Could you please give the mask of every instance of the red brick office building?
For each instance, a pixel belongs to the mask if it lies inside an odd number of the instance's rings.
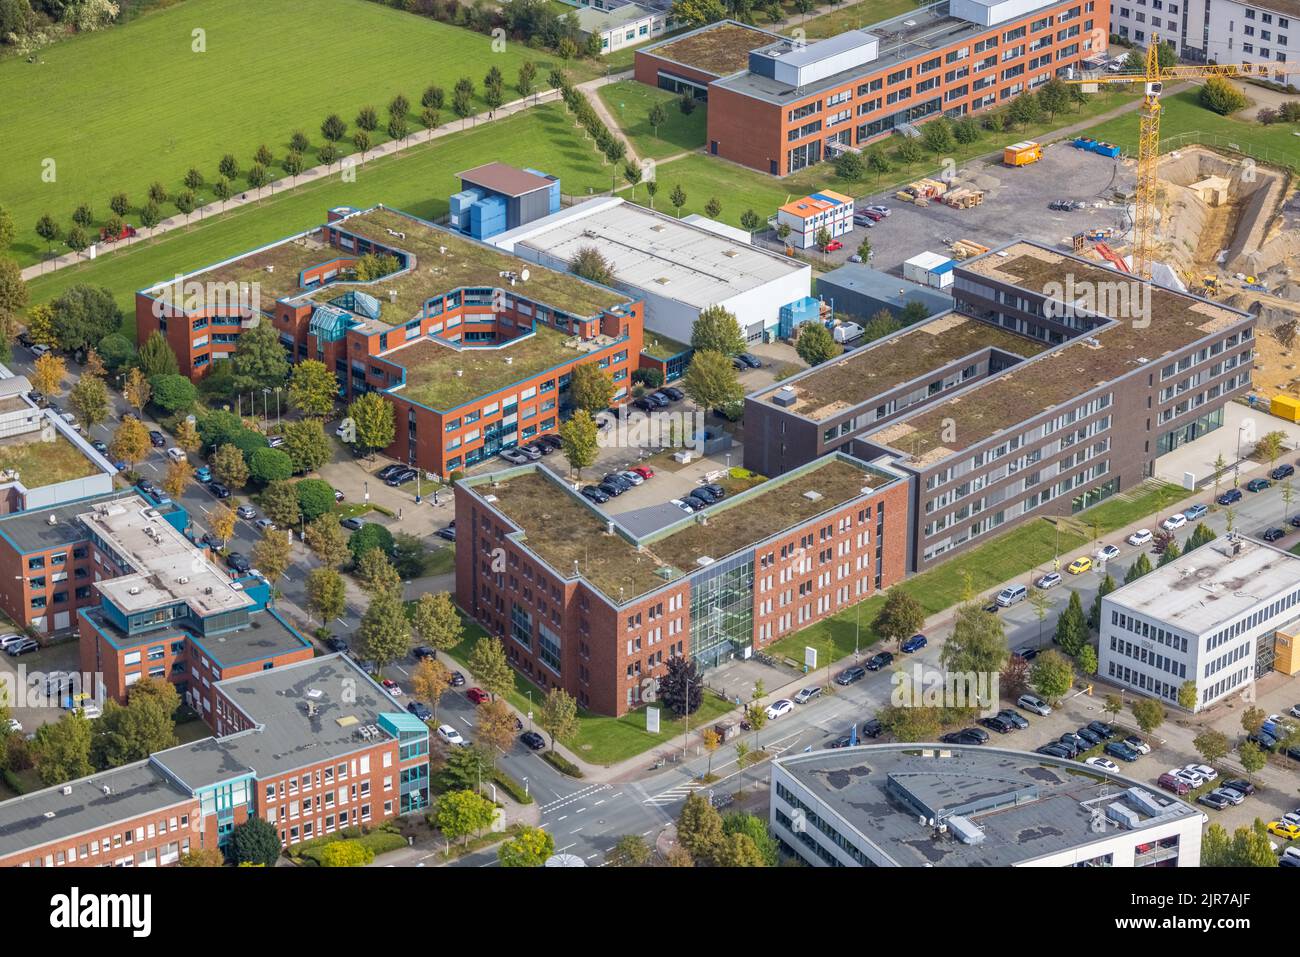
[[[370,390],[383,393],[395,406],[396,437],[386,454],[440,476],[556,429],[572,369],[593,362],[614,380],[616,403],[627,399],[643,343],[643,302],[574,276],[526,263],[499,250],[383,206],[365,211],[335,208],[324,226],[137,293],[137,334],[142,344],[155,329],[166,335],[183,373],[196,380],[233,353],[240,333],[260,321],[271,321],[292,360],[317,359],[336,372],[342,397],[350,399]],[[363,257],[383,257],[393,269],[375,280],[356,281],[355,270]]]
[[[619,716],[653,699],[654,681],[665,673],[668,659],[689,654],[703,669],[742,656],[867,598],[903,578],[906,568],[908,487],[901,474],[842,455],[831,455],[750,489],[643,537],[631,534],[546,470],[530,465],[457,483],[457,602],[504,644],[511,663],[540,688],[562,687],[586,709]]]
[[[145,760],[0,802],[0,867],[119,866],[149,867],[174,864],[187,852],[224,846],[235,827],[255,815],[275,825],[285,847],[351,827],[373,825],[428,806],[428,730],[345,656],[327,656],[239,678],[228,678],[215,687],[215,706],[209,718],[217,736],[156,753]]]
[[[654,44],[637,53],[636,79],[667,89],[690,92],[708,100],[708,149],[712,154],[776,176],[784,176],[938,115],[956,118],[1004,104],[1106,50],[1110,0],[944,0],[880,23],[803,45],[786,37],[748,50],[744,67],[708,72],[718,55],[696,35],[721,30],[733,49],[724,59],[731,68],[745,38],[727,23]]]

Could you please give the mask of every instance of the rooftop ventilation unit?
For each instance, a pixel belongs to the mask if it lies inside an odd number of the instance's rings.
[[[696,564],[702,567],[706,567],[716,562],[715,559],[709,556],[701,556],[696,560]]]
[[[71,785],[64,785],[61,789],[61,793],[65,796],[70,796],[72,793],[72,789]]]
[[[1130,829],[1135,829],[1141,825],[1141,816],[1135,811],[1119,802],[1113,802],[1106,807],[1106,818],[1121,826]]]
[[[783,387],[774,394],[773,401],[775,405],[782,407],[789,407],[796,403],[797,396],[795,390],[790,387]]]
[[[812,502],[819,502],[823,497],[821,493],[814,490],[809,490],[803,493],[802,497]]]
[[[313,688],[308,690],[305,694],[306,697],[313,700],[317,700],[323,697],[323,692],[319,689]]]
[[[58,519],[56,514],[52,513],[47,517],[47,525],[54,526],[58,524]]]

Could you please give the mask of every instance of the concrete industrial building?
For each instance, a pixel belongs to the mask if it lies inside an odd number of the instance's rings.
[[[906,554],[907,486],[902,474],[839,454],[825,457],[639,537],[586,500],[547,469],[532,465],[462,480],[456,484],[456,603],[502,642],[512,665],[541,687],[562,686],[584,709],[619,716],[640,706],[672,657],[690,655],[702,669],[751,652],[882,591],[903,577]]]
[[[1098,674],[1115,683],[1177,706],[1180,686],[1192,680],[1197,688],[1196,712],[1254,686],[1256,680],[1277,669],[1293,675],[1300,670],[1300,660],[1289,650],[1300,623],[1300,557],[1240,535],[1207,543],[1102,598]]]
[[[215,683],[213,712],[225,728],[211,737],[159,752],[147,759],[0,802],[0,867],[124,866],[145,867],[173,865],[187,852],[226,846],[235,827],[254,815],[274,824],[285,847],[354,826],[369,825],[429,807],[429,731],[349,658],[335,654]]]
[[[917,284],[863,264],[849,263],[816,278],[816,296],[833,309],[836,316],[854,318],[864,323],[882,309],[887,309],[897,317],[913,302],[920,302],[931,316],[953,309],[953,298],[948,292]]]
[[[912,570],[921,570],[957,551],[1033,516],[1074,514],[1151,477],[1155,459],[1223,424],[1223,405],[1249,390],[1255,319],[1248,313],[1135,280],[1042,245],[1018,241],[954,267],[955,309],[748,396],[745,413],[745,467],[772,476],[838,449],[867,461],[883,460],[912,476]]]
[[[611,265],[613,286],[644,302],[646,331],[684,345],[690,342],[693,324],[700,311],[715,304],[734,312],[747,338],[752,341],[777,328],[781,306],[809,296],[812,266],[759,248],[710,228],[704,228],[617,198],[593,199],[496,238],[493,243],[523,259],[564,270],[578,251],[594,246]]]
[[[601,43],[601,55],[649,41],[662,36],[670,21],[668,11],[654,9],[630,2],[624,3],[612,2],[607,4],[601,0],[597,0],[589,5],[584,5],[565,16],[574,21],[583,36],[599,36]]]
[[[1127,777],[1090,766],[1002,748],[887,744],[795,754],[772,761],[769,821],[774,836],[808,865],[839,867],[1195,867],[1200,863],[1202,827],[1207,817],[1189,805]]]
[[[1238,0],[1205,0],[1201,3],[1182,0],[1114,0],[1111,9],[1111,32],[1128,41],[1147,46],[1157,35],[1161,43],[1169,43],[1181,59],[1193,62],[1241,63],[1257,64],[1300,61],[1300,5],[1294,0],[1257,0],[1253,2]],[[1294,83],[1300,80],[1300,71],[1274,76],[1279,82]]]
[[[137,293],[137,334],[141,343],[157,328],[177,355],[181,373],[197,380],[234,350],[241,332],[267,317],[292,360],[317,359],[334,371],[345,399],[370,391],[381,392],[396,408],[396,437],[386,453],[440,477],[557,428],[571,369],[582,363],[596,364],[615,380],[617,402],[625,399],[642,350],[642,302],[567,273],[533,266],[490,246],[382,205],[369,210],[333,209],[326,225]],[[392,258],[397,269],[375,280],[356,281],[355,266],[366,255]]]
[[[1007,102],[1105,52],[1111,0],[942,0],[859,30],[810,43],[782,37],[757,48],[729,22],[637,51],[636,79],[668,89],[706,88],[709,104],[707,148],[711,154],[781,177],[867,144],[935,116],[960,117]],[[719,31],[717,43],[706,39],[711,28]]]

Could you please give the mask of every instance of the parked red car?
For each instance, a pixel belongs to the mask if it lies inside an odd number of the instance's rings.
[[[628,470],[647,480],[653,478],[655,473],[653,469],[645,466],[634,466]]]
[[[838,240],[832,240],[823,249],[824,252],[834,252],[843,249],[843,244]]]
[[[467,690],[466,695],[469,700],[476,705],[490,700],[490,695],[479,687],[474,687]]]

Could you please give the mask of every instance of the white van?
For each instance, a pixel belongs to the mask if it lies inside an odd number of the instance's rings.
[[[1025,586],[1021,584],[1016,584],[1005,587],[996,597],[995,602],[999,607],[1009,607],[1025,599],[1027,595],[1027,590]]]

